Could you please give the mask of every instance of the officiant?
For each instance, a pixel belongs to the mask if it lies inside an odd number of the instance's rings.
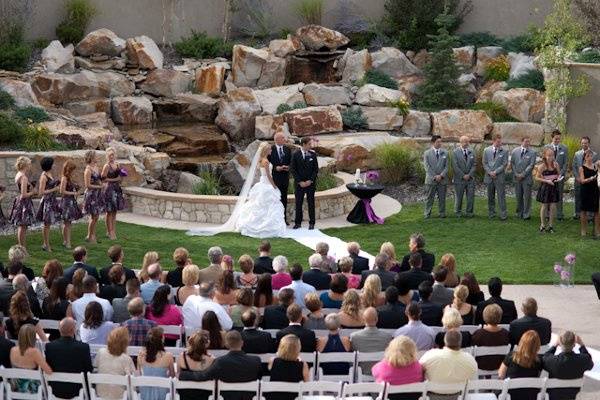
[[[286,144],[286,138],[282,131],[278,131],[274,136],[274,141],[276,143],[272,146],[272,150],[267,160],[273,165],[272,176],[275,184],[281,193],[281,201],[285,210],[287,210],[287,200],[289,183],[290,165],[292,157],[291,150]],[[287,226],[288,224],[286,211],[284,216]]]

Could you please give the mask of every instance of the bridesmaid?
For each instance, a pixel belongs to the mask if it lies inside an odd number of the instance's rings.
[[[27,175],[31,169],[31,161],[28,157],[20,156],[16,161],[15,166],[17,173],[14,179],[16,185],[19,191],[19,195],[14,200],[10,216],[10,221],[13,225],[18,227],[17,232],[17,240],[19,245],[26,247],[26,235],[27,227],[35,223],[35,216],[32,198],[36,193],[33,183],[30,183]]]
[[[104,199],[102,191],[103,188],[101,175],[97,165],[97,161],[96,152],[92,150],[85,153],[85,159],[86,165],[84,173],[84,182],[85,190],[83,211],[90,216],[87,234],[85,241],[92,243],[97,243],[96,227],[100,215],[104,210]]]
[[[119,165],[116,161],[115,149],[109,147],[106,151],[107,163],[103,166],[102,173],[102,178],[106,184],[104,191],[106,218],[106,222],[107,236],[112,240],[116,240],[116,220],[117,212],[125,208],[125,202],[120,184],[122,179]]]
[[[60,181],[52,176],[51,171],[54,161],[52,157],[45,157],[41,159],[40,164],[42,171],[39,180],[38,193],[42,197],[37,214],[37,220],[43,223],[43,241],[42,250],[49,252],[52,251],[49,243],[50,227],[61,219],[61,213],[59,203],[56,194],[60,189]]]
[[[584,152],[583,159],[583,164],[579,168],[579,180],[581,183],[581,194],[580,233],[583,238],[587,233],[588,218],[594,217],[594,230],[595,238],[600,238],[600,223],[599,202],[598,173],[598,169],[597,164],[593,162],[594,153],[589,149]]]
[[[82,212],[77,203],[77,197],[79,194],[79,187],[73,183],[72,178],[73,171],[77,168],[73,161],[67,160],[63,166],[60,188],[62,196],[61,204],[63,225],[63,244],[67,249],[71,249],[71,222],[82,218]]]

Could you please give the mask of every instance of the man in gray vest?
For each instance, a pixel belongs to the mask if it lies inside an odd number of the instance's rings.
[[[462,206],[463,198],[466,192],[466,217],[473,217],[475,179],[474,177],[476,164],[474,154],[470,147],[470,138],[467,136],[460,136],[460,145],[454,150],[452,167],[454,172],[453,179],[455,190],[455,213],[458,217],[462,216]]]
[[[575,182],[574,186],[575,192],[575,210],[574,214],[573,219],[579,220],[581,201],[580,193],[581,188],[581,184],[579,181],[579,169],[583,164],[583,156],[586,150],[590,150],[590,138],[586,136],[582,137],[580,143],[582,148],[576,152],[573,158],[572,165],[572,172]],[[594,164],[598,159],[598,154],[592,150]]]
[[[438,198],[439,218],[445,218],[445,209],[447,182],[448,162],[448,155],[446,150],[441,148],[442,141],[440,135],[433,135],[431,138],[432,147],[424,152],[424,163],[426,175],[425,179],[425,183],[427,195],[427,200],[424,215],[426,219],[430,217],[436,193]]]
[[[490,218],[496,217],[496,193],[498,198],[498,203],[500,214],[500,220],[507,220],[507,214],[505,188],[505,170],[507,166],[509,157],[508,152],[502,148],[502,138],[500,134],[494,134],[492,145],[485,149],[483,155],[483,166],[485,171],[484,182],[487,186],[488,208],[488,213]]]
[[[517,203],[516,213],[518,218],[529,220],[531,208],[531,196],[533,180],[533,171],[536,161],[536,153],[530,147],[530,137],[523,137],[521,146],[516,148],[512,151],[510,163],[514,178],[515,184],[515,191]]]
[[[566,176],[568,160],[568,150],[566,146],[561,143],[561,132],[558,130],[554,130],[551,135],[552,139],[551,143],[545,146],[545,148],[551,148],[554,152],[555,160],[558,164],[560,168],[560,176]],[[559,200],[557,204],[557,218],[560,222],[564,218],[563,207],[563,199],[564,179],[563,179],[555,183],[559,193]]]

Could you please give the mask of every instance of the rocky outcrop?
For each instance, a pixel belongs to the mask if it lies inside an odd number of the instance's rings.
[[[262,115],[256,117],[255,124],[255,138],[261,140],[272,140],[276,132],[284,129],[284,124],[285,122],[284,115]]]
[[[348,44],[350,40],[344,35],[339,32],[317,25],[307,25],[297,29],[295,34],[305,47],[309,50],[315,51],[324,50],[334,50]]]
[[[130,125],[145,124],[152,122],[152,117],[153,107],[151,101],[146,97],[117,97],[113,98],[111,103],[112,117],[113,121],[118,124]]]
[[[489,61],[501,55],[505,54],[505,50],[499,46],[489,46],[485,47],[481,47],[477,48],[477,58],[475,70],[475,73],[480,76],[484,76],[486,66]]]
[[[180,172],[176,192],[179,193],[194,194],[194,187],[202,183],[203,179],[196,175],[192,174],[188,172]]]
[[[304,95],[304,101],[310,106],[321,106],[341,104],[344,105],[352,105],[353,95],[348,86],[333,84],[322,84],[312,83],[305,86],[302,91]]]
[[[392,47],[385,47],[380,50],[371,54],[372,62],[372,68],[376,70],[384,73],[394,78],[399,79],[405,76],[410,75],[420,74],[421,71],[414,65],[409,60],[402,51]]]
[[[146,79],[143,83],[139,85],[140,89],[147,93],[157,96],[170,97],[174,97],[178,94],[188,92],[191,87],[192,80],[191,76],[185,73],[174,70],[166,69],[155,69],[148,74]]]
[[[343,57],[339,59],[337,67],[338,69],[338,73],[341,77],[342,82],[350,83],[362,79],[367,71],[371,69],[372,65],[372,60],[371,55],[367,49],[362,50],[357,52],[351,49],[347,49]]]
[[[86,35],[82,41],[78,43],[75,49],[77,53],[83,56],[101,55],[112,56],[119,56],[125,48],[126,42],[109,29],[103,28],[91,32]]]
[[[126,43],[127,53],[130,62],[139,66],[139,68],[152,70],[155,69],[159,69],[163,68],[164,56],[154,41],[150,38],[146,36],[136,36],[138,37],[128,39]]]
[[[195,72],[195,89],[198,93],[202,93],[212,95],[219,95],[223,87],[227,67],[227,63],[216,63],[203,67],[197,68]]]
[[[290,111],[284,114],[285,121],[287,122],[290,132],[297,136],[308,136],[326,133],[339,132],[343,130],[343,125],[341,113],[335,106],[323,106],[321,107],[311,107]]]
[[[504,106],[512,117],[522,122],[533,122],[540,123],[544,117],[545,107],[545,97],[543,93],[534,89],[526,88],[516,88],[505,91],[499,91],[494,94],[492,100]]]
[[[495,134],[497,133],[502,135],[502,142],[508,144],[521,144],[524,137],[530,138],[532,146],[540,146],[543,144],[544,136],[544,129],[542,125],[533,123],[502,122],[504,123],[494,123],[492,133]]]
[[[255,49],[251,47],[236,44],[233,48],[232,69],[232,83],[237,87],[252,87],[265,88],[283,85],[285,80],[286,61],[282,58],[274,56],[270,51],[261,49]]]
[[[214,122],[217,115],[219,100],[204,94],[181,93],[172,98],[166,98],[155,100],[153,103],[156,114],[157,120],[161,122]]]
[[[107,98],[102,98],[98,99],[93,99],[77,101],[63,104],[62,106],[66,109],[70,111],[73,115],[78,116],[100,112],[110,115],[111,113],[111,100]]]
[[[124,70],[127,64],[124,58],[117,57],[108,59],[106,60],[98,61],[91,58],[76,56],[74,59],[76,67],[84,69],[95,70]]]
[[[252,142],[242,151],[237,152],[231,160],[225,166],[222,173],[222,178],[239,191],[242,187],[247,176],[253,159],[260,146],[261,141],[256,140]]]
[[[15,102],[18,107],[35,106],[39,105],[39,103],[34,92],[31,87],[30,83],[23,81],[14,79],[4,78],[0,78],[0,89],[6,92],[12,96]]]
[[[275,56],[279,57],[284,58],[298,51],[303,49],[304,47],[298,38],[288,36],[288,39],[278,39],[272,40],[269,44],[269,49]]]
[[[250,88],[240,88],[230,91],[220,100],[218,114],[215,123],[228,134],[231,139],[237,141],[244,141],[254,138],[254,130],[255,117],[261,113],[262,109],[258,99]]]
[[[366,118],[369,130],[388,131],[399,131],[403,122],[403,117],[395,107],[361,107],[363,115]]]
[[[293,105],[295,103],[304,101],[304,96],[300,92],[305,84],[296,84],[294,85],[283,86],[260,90],[255,90],[254,93],[258,100],[263,112],[270,114],[276,114],[277,107],[281,104]]]
[[[397,101],[401,99],[406,99],[406,96],[401,91],[382,87],[372,84],[366,84],[359,89],[355,97],[355,103],[365,106],[376,107],[383,107],[388,106],[390,102]]]
[[[431,118],[429,113],[415,110],[410,110],[408,114],[404,118],[401,132],[411,137],[425,137],[430,136],[431,132]]]
[[[68,125],[66,121],[62,120],[57,120],[41,123],[48,129],[55,140],[66,145],[81,149],[101,149],[115,137],[114,133],[109,129],[93,127],[87,127],[85,128]]]
[[[431,55],[427,50],[423,49],[414,55],[414,56],[411,61],[418,68],[422,70],[424,66],[428,64],[431,58]]]
[[[491,132],[493,125],[492,121],[484,111],[464,110],[445,110],[438,112],[432,113],[432,130],[434,134],[440,135],[443,139],[452,140],[457,140],[464,135],[469,137],[474,141],[479,142],[483,141],[485,136]]]
[[[74,49],[72,43],[65,47],[57,40],[53,40],[47,47],[42,50],[41,58],[41,62],[46,72],[70,73],[74,72],[75,65],[73,53]]]
[[[475,46],[462,46],[464,47],[454,48],[453,50],[456,61],[456,64],[463,68],[466,71],[470,71],[473,66],[475,59]]]

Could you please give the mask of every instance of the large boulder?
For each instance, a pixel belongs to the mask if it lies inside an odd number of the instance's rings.
[[[457,140],[464,135],[469,137],[474,141],[479,142],[483,141],[485,136],[490,133],[493,127],[492,119],[483,111],[467,110],[443,110],[443,111],[432,113],[432,130],[434,134],[440,135],[443,139],[452,140]]]
[[[426,49],[422,49],[417,53],[414,56],[411,61],[418,68],[422,70],[430,61],[431,59],[431,55]]]
[[[163,68],[164,56],[154,41],[147,36],[136,36],[138,37],[128,39],[126,43],[127,54],[129,61],[143,69],[159,69]]]
[[[540,123],[544,117],[545,107],[545,95],[541,92],[537,90],[529,88],[516,88],[505,91],[499,91],[494,94],[492,100],[503,105],[511,116],[522,122],[533,122]]]
[[[394,78],[398,79],[408,75],[419,74],[421,71],[412,63],[410,61],[402,51],[392,47],[385,47],[371,54],[373,69],[384,73]]]
[[[18,107],[35,106],[39,105],[38,100],[30,84],[30,83],[14,79],[4,78],[0,78],[0,89],[3,90],[11,95],[15,101],[15,102]]]
[[[163,172],[168,168],[171,162],[170,156],[168,154],[161,152],[147,154],[144,158],[143,163],[145,170],[150,176],[156,179],[160,177]]]
[[[431,117],[429,113],[420,111],[413,110],[409,110],[409,112],[404,118],[401,132],[411,137],[428,137],[431,133]]]
[[[69,102],[94,98],[102,98],[118,96],[127,96],[133,94],[135,86],[128,78],[121,74],[113,72],[94,72],[86,70],[80,72],[75,74],[68,74],[46,73],[34,76],[31,84],[33,91],[39,100],[58,105]]]
[[[111,104],[112,114],[112,118],[115,123],[126,125],[146,124],[152,121],[153,106],[150,100],[146,97],[138,97],[129,96],[125,97],[117,97],[113,98]]]
[[[203,179],[198,176],[188,172],[180,172],[176,193],[194,194],[194,187],[199,184],[203,183]]]
[[[492,81],[487,81],[481,88],[478,93],[476,97],[476,102],[488,102],[492,101],[494,94],[499,91],[505,91],[507,84],[506,82]]]
[[[286,112],[284,116],[291,133],[297,136],[308,136],[326,133],[339,132],[343,130],[343,125],[341,113],[335,106],[322,106],[320,107],[310,107]]]
[[[49,130],[51,135],[59,142],[71,147],[93,149],[101,149],[114,138],[114,134],[110,129],[94,127],[89,126],[85,128],[68,125],[66,121],[62,120],[56,120],[41,123]]]
[[[421,75],[408,75],[396,80],[398,84],[398,90],[402,91],[407,97],[411,98],[417,94],[420,86],[424,83],[424,77]]]
[[[110,58],[106,60],[99,61],[93,60],[95,59],[79,56],[74,57],[75,66],[78,68],[93,70],[124,70],[128,64],[124,58],[118,57]]]
[[[388,131],[399,131],[403,123],[403,117],[395,107],[361,107],[363,115],[367,120],[368,128],[369,130]]]
[[[371,55],[367,49],[362,50],[357,52],[351,49],[347,49],[343,57],[337,63],[338,73],[341,77],[341,82],[350,83],[362,79],[367,71],[371,69],[372,65],[372,60]]]
[[[303,87],[304,101],[310,106],[321,106],[341,104],[347,105],[351,105],[353,100],[353,94],[348,86],[336,84],[323,84],[311,83]]]
[[[304,84],[293,84],[295,85],[282,86],[259,90],[255,90],[254,94],[258,100],[262,108],[263,112],[270,114],[276,114],[277,107],[281,104],[293,105],[295,103],[304,101],[304,97],[300,91]]]
[[[259,100],[250,88],[245,87],[229,91],[226,95],[222,97],[219,103],[218,115],[215,122],[221,129],[227,133],[232,140],[243,141],[253,138],[255,133],[254,125],[256,116],[260,114],[262,110]]]
[[[475,73],[482,77],[485,73],[485,70],[488,62],[493,59],[505,54],[506,54],[505,50],[499,46],[487,46],[477,48],[477,58],[475,70]]]
[[[456,61],[456,64],[463,68],[465,71],[470,71],[474,64],[475,58],[475,46],[462,46],[464,47],[454,48],[453,50]]]
[[[222,173],[222,178],[232,186],[240,191],[248,175],[252,161],[262,142],[258,140],[252,142],[242,151],[237,152],[234,156],[225,166]]]
[[[347,45],[350,41],[348,37],[339,32],[317,25],[309,25],[298,28],[296,31],[296,35],[306,48],[306,49],[314,51],[324,50],[334,50],[340,47]]]
[[[73,53],[74,49],[72,43],[65,47],[63,47],[60,41],[54,39],[47,47],[42,50],[41,58],[41,62],[46,72],[73,73],[74,71],[75,65]]]
[[[295,53],[296,52],[303,49],[303,45],[298,38],[288,36],[288,39],[278,39],[272,40],[269,44],[269,49],[275,56],[284,58]]]
[[[140,89],[147,93],[157,96],[168,97],[174,97],[178,94],[188,92],[191,87],[192,79],[190,75],[179,71],[168,69],[155,69],[148,74],[146,79],[143,83],[139,85]]]
[[[277,131],[283,130],[285,122],[284,115],[272,115],[268,114],[266,115],[261,115],[256,117],[255,124],[255,138],[261,140],[272,140],[274,136]]]
[[[406,99],[406,97],[402,91],[382,87],[372,84],[366,84],[359,89],[355,97],[355,103],[365,106],[376,107],[388,106],[390,102],[397,101],[401,99]]]
[[[282,86],[285,80],[286,60],[282,58],[274,56],[270,51],[262,49],[256,49],[242,45],[235,45],[233,48],[232,65],[232,83],[237,87],[254,87],[265,88],[277,86]]]
[[[541,146],[544,139],[544,129],[542,125],[533,123],[511,122],[493,123],[493,134],[497,133],[502,135],[502,142],[509,144],[521,144],[523,138],[527,137],[530,138],[532,146]]]
[[[126,42],[109,29],[103,28],[91,32],[86,35],[82,41],[78,43],[75,49],[77,53],[83,56],[101,55],[114,56],[118,56],[125,48]]]
[[[204,94],[181,93],[172,98],[162,98],[154,101],[153,103],[158,122],[204,122],[213,123],[217,115],[218,106],[219,100]]]
[[[108,98],[100,98],[96,99],[82,100],[63,104],[62,107],[70,111],[73,115],[78,116],[89,114],[93,113],[102,112],[109,115],[111,114],[111,100]]]
[[[286,73],[287,63],[286,59],[278,57],[271,55],[263,66],[261,74],[256,86],[258,88],[268,88],[280,86],[284,85],[286,78]]]
[[[196,92],[212,95],[219,95],[223,87],[227,68],[227,63],[215,63],[210,65],[197,68],[195,72],[195,88]]]
[[[522,53],[518,53],[510,52],[508,55],[508,59],[511,67],[510,70],[510,78],[515,79],[520,77],[528,73],[529,71],[536,70],[535,61],[535,56],[529,55]]]

